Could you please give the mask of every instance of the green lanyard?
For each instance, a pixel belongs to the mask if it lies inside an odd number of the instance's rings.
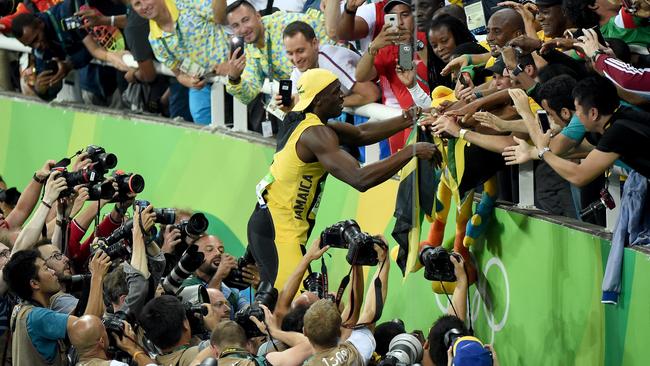
[[[67,55],[66,48],[66,44],[62,35],[59,24],[55,17],[53,15],[48,9],[46,13],[49,17],[52,23],[56,33],[57,37],[62,45],[63,50]]]
[[[165,40],[166,37],[162,36],[160,39],[161,42],[166,51],[174,60],[178,60],[178,59],[174,53],[173,53]],[[175,33],[178,39],[178,45],[179,47],[183,47],[183,39],[182,34],[179,28],[178,21],[177,21],[175,25]]]

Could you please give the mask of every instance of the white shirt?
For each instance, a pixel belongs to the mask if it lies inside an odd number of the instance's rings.
[[[375,32],[376,19],[377,15],[375,2],[365,4],[359,7],[356,12],[356,16],[360,17],[367,23],[369,31],[366,37],[359,39],[360,50],[358,51],[365,53],[370,43],[373,39],[373,36]],[[341,15],[345,11],[344,7],[347,2],[342,0],[341,5]]]
[[[319,49],[318,63],[318,67],[331,71],[337,76],[341,84],[341,89],[345,95],[349,95],[356,81],[355,76],[356,65],[360,59],[359,55],[347,48],[338,46],[328,45],[321,45]],[[296,94],[298,80],[302,74],[295,66],[291,74],[292,86],[292,93]]]

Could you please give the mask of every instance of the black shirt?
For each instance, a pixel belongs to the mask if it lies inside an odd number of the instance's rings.
[[[620,160],[639,173],[650,180],[650,114],[625,107],[621,107],[611,118],[612,123],[599,140],[596,149],[607,153],[612,152],[620,155]]]
[[[150,60],[154,60],[154,55],[148,39],[149,31],[149,20],[142,18],[134,11],[129,6],[127,13],[127,25],[124,30],[124,34],[128,48],[136,61],[139,62]]]

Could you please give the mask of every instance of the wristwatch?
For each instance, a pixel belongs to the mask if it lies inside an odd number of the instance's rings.
[[[550,151],[550,148],[548,147],[544,147],[544,148],[538,151],[538,158],[543,161],[544,159],[544,157],[543,157],[545,153]]]
[[[374,47],[373,42],[371,42],[368,44],[367,53],[368,53],[373,56],[376,56],[380,50],[372,48]]]
[[[512,71],[512,75],[514,76],[518,76],[520,73],[524,71],[525,66],[521,65],[523,64],[518,64],[516,68]]]

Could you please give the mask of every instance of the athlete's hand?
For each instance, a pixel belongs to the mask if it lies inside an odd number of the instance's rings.
[[[440,152],[434,144],[425,142],[419,142],[415,144],[415,156],[420,159],[427,160],[433,160],[433,162],[436,167],[440,167],[442,160],[442,156]]]

